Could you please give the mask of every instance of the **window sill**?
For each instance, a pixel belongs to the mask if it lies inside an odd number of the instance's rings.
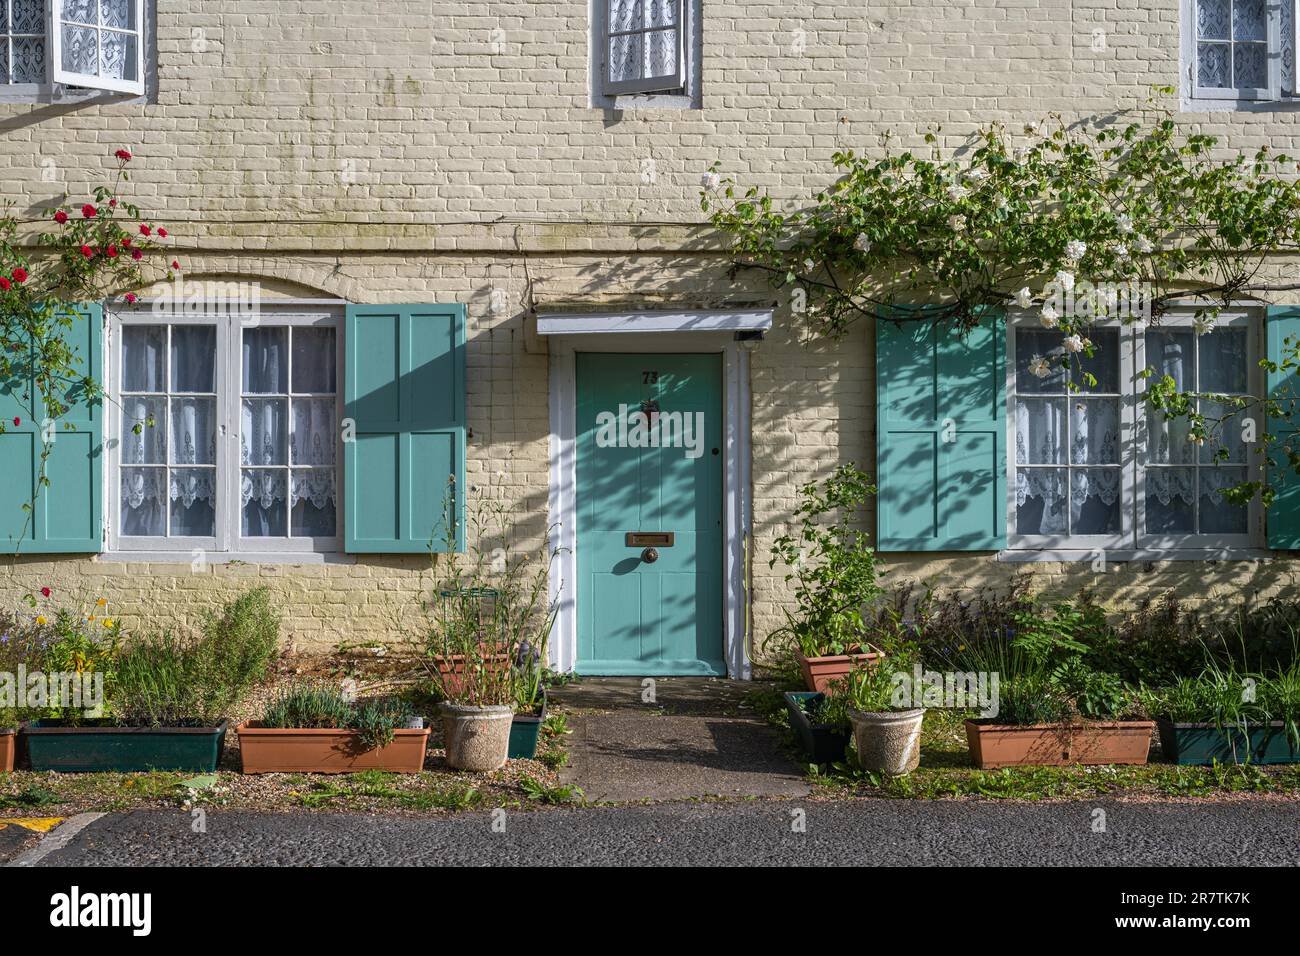
[[[350,554],[329,552],[203,552],[202,563],[213,565],[238,563],[251,565],[272,564],[316,565],[321,564],[356,564],[356,557]],[[115,551],[102,553],[96,556],[99,561],[127,563],[192,564],[196,559],[192,551]]]
[[[1107,563],[1184,561],[1273,561],[1278,555],[1266,549],[1245,548],[1237,549],[1137,550],[1116,550],[1112,551],[1051,549],[1047,550],[1003,550],[996,555],[996,560],[1009,563],[1064,562],[1093,562],[1102,554]]]

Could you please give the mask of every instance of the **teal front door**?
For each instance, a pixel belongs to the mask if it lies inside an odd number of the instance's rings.
[[[722,356],[714,354],[667,354],[579,353],[576,357],[576,441],[578,673],[594,675],[725,675],[722,582]]]

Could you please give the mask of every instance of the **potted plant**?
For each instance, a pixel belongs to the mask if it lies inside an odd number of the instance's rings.
[[[925,709],[913,706],[912,698],[900,676],[905,677],[908,663],[905,655],[878,660],[872,665],[855,665],[836,690],[847,697],[847,715],[851,723],[860,766],[864,770],[898,776],[908,774],[919,765],[921,734]]]
[[[18,723],[16,710],[11,708],[0,708],[0,773],[10,772],[14,770],[17,746]]]
[[[519,647],[512,673],[514,688],[514,711],[509,738],[508,759],[535,759],[540,729],[547,716],[547,699],[545,683],[546,640],[539,646],[534,646],[525,640]],[[549,635],[549,624],[546,629]]]
[[[790,644],[808,690],[829,693],[832,682],[847,675],[853,666],[871,667],[884,655],[867,642],[866,610],[881,597],[875,554],[858,524],[861,510],[875,490],[868,477],[852,465],[841,465],[820,488],[812,482],[800,490],[800,503],[794,513],[800,525],[797,534],[784,534],[774,542],[769,568],[780,562],[786,566],[785,582],[793,582],[795,610],[783,608],[787,623],[769,636],[769,641]]]
[[[260,721],[243,723],[238,728],[243,773],[252,774],[279,772],[342,773],[370,770],[417,773],[423,769],[430,729],[415,725],[414,714],[403,702],[391,699],[351,700],[339,688],[326,682],[298,682],[281,691],[267,706]]]
[[[208,614],[200,632],[186,637],[162,632],[125,638],[110,621],[106,625],[109,633],[91,633],[73,625],[71,615],[60,615],[60,636],[47,647],[43,663],[47,677],[82,678],[83,701],[61,700],[41,719],[33,721],[22,730],[28,758],[33,771],[85,772],[216,771],[221,758],[228,724],[225,716],[267,672],[276,649],[279,626],[266,589],[256,589],[228,603],[219,615]],[[101,701],[85,700],[85,677],[94,676],[96,688],[104,688]],[[93,623],[98,615],[85,616]]]
[[[1300,762],[1300,662],[1293,662],[1289,668],[1258,675],[1249,675],[1232,666],[1212,664],[1197,677],[1184,677],[1171,686],[1144,693],[1147,707],[1155,717],[1164,757],[1179,765],[1230,763],[1280,764]]]
[[[836,763],[844,759],[851,732],[843,694],[833,698],[814,691],[797,691],[784,693],[791,728],[810,761],[816,764]]]

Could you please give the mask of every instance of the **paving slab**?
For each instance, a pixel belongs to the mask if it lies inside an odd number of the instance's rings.
[[[757,719],[618,712],[574,716],[569,719],[573,734],[568,740],[570,763],[563,773],[565,782],[581,786],[588,801],[607,802],[678,800],[705,797],[792,797],[811,792],[800,767],[786,755],[776,732]]]

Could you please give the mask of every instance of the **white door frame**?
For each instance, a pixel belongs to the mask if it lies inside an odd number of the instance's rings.
[[[560,549],[550,581],[550,599],[557,605],[557,616],[550,646],[551,666],[560,672],[573,672],[577,661],[577,608],[576,459],[575,436],[576,408],[576,352],[691,353],[722,353],[724,369],[724,583],[725,657],[729,678],[748,680],[752,676],[749,650],[748,555],[752,526],[750,353],[728,332],[591,333],[546,336],[550,344],[550,375],[549,510],[554,539],[551,544]]]

